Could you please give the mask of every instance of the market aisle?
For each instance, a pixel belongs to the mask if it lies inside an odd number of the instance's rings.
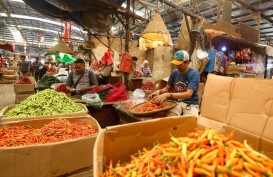
[[[0,109],[3,109],[5,107],[15,103],[15,97],[14,88],[13,84],[0,84]]]

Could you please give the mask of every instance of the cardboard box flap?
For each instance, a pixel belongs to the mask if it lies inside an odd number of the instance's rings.
[[[268,140],[273,141],[273,117],[269,117],[266,123],[262,136],[262,138],[264,138]]]
[[[234,82],[234,87],[232,94],[232,99],[230,104],[229,111],[227,117],[229,124],[233,126],[249,132],[259,136],[261,136],[271,110],[272,106],[273,94],[268,94],[272,92],[273,84],[272,80],[249,79],[241,78],[237,78]]]
[[[179,117],[174,117],[154,119],[148,121],[140,122],[118,126],[108,127],[105,136],[105,145],[104,150],[105,154],[109,159],[107,159],[108,163],[111,159],[118,159],[122,162],[130,160],[130,154],[135,154],[138,150],[142,150],[143,147],[147,148],[151,148],[154,146],[150,142],[157,143],[165,143],[170,141],[170,134],[177,137],[182,136],[186,136],[188,132],[193,132],[196,122],[196,118],[193,116],[181,116]],[[124,144],[127,144],[128,146],[124,148]]]
[[[272,159],[273,159],[273,141],[268,140],[264,139],[261,140],[260,152],[266,155]]]
[[[195,118],[193,120],[197,119],[196,118],[195,116],[175,116],[173,117],[167,117],[154,119],[126,124],[119,125],[106,127],[108,136],[120,136],[133,135],[137,132],[141,132],[142,137],[143,136],[149,136],[149,135],[157,133],[163,129],[169,129],[175,127],[184,126],[184,124],[189,122],[188,118],[189,119]],[[113,135],[117,133],[114,132],[118,132],[118,135]],[[143,125],[145,125],[145,129],[143,129]]]
[[[227,125],[227,124],[213,120],[202,117],[199,116],[197,119],[197,123],[196,128],[198,128],[198,129],[203,131],[209,128],[216,130],[218,132],[224,132],[224,130]]]
[[[234,140],[238,141],[242,143],[245,141],[243,140],[247,140],[248,145],[252,146],[256,151],[260,151],[260,147],[261,139],[258,135],[257,137],[256,135],[240,129],[232,126],[226,126],[225,129],[227,133],[222,133],[226,135],[227,135],[233,130],[235,130],[235,135],[233,139]]]
[[[93,153],[94,154],[93,159],[94,163],[95,161],[93,168],[93,172],[97,174],[100,170],[102,173],[104,165],[106,162],[106,156],[104,156],[104,151],[105,137],[106,129],[101,129],[98,135],[97,136],[98,141],[95,142]],[[109,158],[108,161],[110,160]]]
[[[202,95],[201,111],[200,116],[204,117],[225,123],[226,121],[225,119],[228,112],[228,110],[230,102],[230,97],[232,89],[233,84],[232,83],[234,79],[234,78],[230,77],[216,76],[218,75],[209,74],[208,77],[207,81],[205,85],[203,96]]]

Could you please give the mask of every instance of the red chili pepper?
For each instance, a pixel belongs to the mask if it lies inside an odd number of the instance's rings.
[[[22,76],[22,78],[21,76],[17,83],[18,84],[32,84],[31,80],[26,76]]]
[[[60,92],[62,92],[66,94],[70,94],[71,93],[69,89],[66,88],[68,87],[64,84],[62,84],[58,86],[55,90],[55,91]]]
[[[32,128],[31,126],[20,126],[22,125],[7,127],[0,129],[0,147],[10,147],[26,145],[35,144],[42,144],[62,141],[70,139],[73,139],[94,134],[98,132],[98,128],[91,125],[87,122],[72,122],[66,119],[58,119],[53,121],[39,129]]]

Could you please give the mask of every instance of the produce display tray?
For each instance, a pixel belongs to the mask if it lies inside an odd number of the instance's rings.
[[[10,122],[17,121],[28,120],[45,119],[52,118],[69,117],[86,116],[88,114],[88,110],[85,105],[80,103],[75,103],[84,109],[80,112],[76,112],[64,114],[47,115],[41,116],[37,116],[19,117],[5,117],[2,115],[6,114],[4,113],[15,107],[17,105],[14,105],[8,106],[1,110],[0,113],[0,123],[5,122]]]
[[[154,111],[140,112],[134,112],[135,109],[140,107],[144,105],[142,104],[146,104],[148,102],[141,103],[136,105],[131,108],[130,108],[129,112],[134,115],[141,116],[146,116],[155,114],[163,111],[167,111],[175,107],[176,105],[176,103],[172,101],[165,101],[161,103],[161,105],[170,104],[171,104],[171,106],[166,108],[159,109]]]

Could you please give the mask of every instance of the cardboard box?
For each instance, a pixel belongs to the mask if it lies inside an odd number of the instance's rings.
[[[13,80],[7,79],[2,79],[2,84],[15,84],[17,81],[17,79]]]
[[[85,105],[80,103],[75,103],[80,106],[84,109],[84,111],[78,112],[69,113],[65,114],[48,115],[46,116],[38,116],[20,117],[3,117],[4,114],[9,110],[15,107],[17,105],[14,105],[8,106],[1,110],[0,113],[0,122],[7,122],[20,121],[29,120],[46,119],[54,118],[65,117],[69,117],[86,116],[88,114],[88,110]]]
[[[102,129],[98,135],[94,148],[94,157],[93,176],[98,177],[102,173],[104,164],[108,164],[112,159],[114,164],[120,160],[121,163],[130,160],[130,155],[134,154],[144,147],[148,148],[152,148],[154,143],[166,143],[170,141],[170,134],[174,136],[186,136],[188,132],[193,132],[196,124],[196,118],[193,116],[183,116],[179,117],[173,117],[154,119],[141,122],[137,122],[128,124],[109,127]]]
[[[15,97],[15,104],[19,104],[22,100],[23,101],[28,97],[34,94],[35,93],[31,93],[27,94],[16,94]]]
[[[31,93],[35,92],[35,85],[33,84],[14,84],[14,91],[16,94],[27,93]]]
[[[16,75],[17,74],[15,70],[4,70],[3,73],[3,75]]]
[[[8,80],[18,80],[19,76],[16,74],[14,75],[3,75],[3,79]]]
[[[103,165],[111,160],[115,163],[119,160],[123,162],[130,160],[130,155],[135,153],[143,147],[149,148],[152,147],[154,142],[158,142],[163,143],[169,141],[169,132],[173,135],[183,136],[193,131],[195,127],[203,130],[209,128],[215,129],[220,133],[227,135],[233,130],[237,131],[233,139],[243,143],[245,139],[255,150],[265,153],[268,157],[273,158],[273,100],[272,92],[273,88],[273,80],[267,80],[240,78],[226,77],[209,74],[207,80],[202,98],[201,109],[201,114],[195,121],[195,117],[180,117],[155,119],[148,121],[112,127],[108,127],[99,133],[94,149],[94,177],[99,177],[103,169]]]
[[[93,162],[93,156],[92,151],[97,135],[98,134],[93,135],[76,139],[53,143],[34,145],[15,147],[4,147],[0,148],[0,177],[45,177],[64,176],[75,171],[88,168],[92,168]],[[3,124],[3,126],[20,125],[30,125],[36,128],[42,127],[45,124],[55,119],[47,119],[45,120],[35,120],[12,123]],[[98,127],[100,132],[100,127],[98,123],[95,119],[90,116],[74,118],[69,118],[70,120],[75,121],[79,121],[88,120],[90,124]]]

